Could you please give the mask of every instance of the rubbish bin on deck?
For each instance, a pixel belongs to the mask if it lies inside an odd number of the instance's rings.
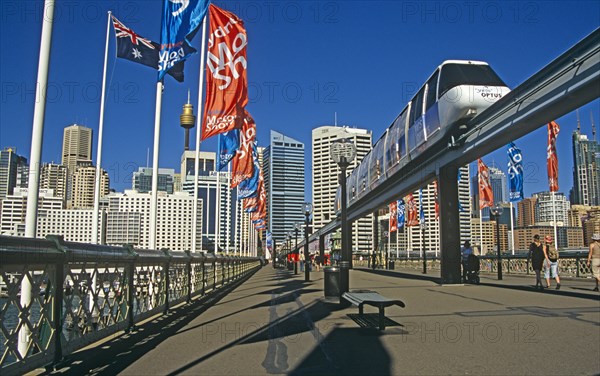
[[[324,296],[332,298],[340,298],[340,267],[324,267]]]
[[[388,264],[389,264],[389,270],[394,270],[395,268],[395,260],[390,260]]]

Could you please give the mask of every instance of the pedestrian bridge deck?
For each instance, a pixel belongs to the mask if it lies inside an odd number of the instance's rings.
[[[505,276],[503,281],[496,281],[493,275],[482,275],[482,285],[439,285],[436,278],[411,271],[351,270],[350,289],[369,289],[406,302],[406,308],[388,308],[386,331],[362,327],[352,319],[357,310],[352,307],[341,308],[323,300],[323,272],[311,272],[311,282],[304,282],[304,275],[267,266],[227,294],[213,299],[210,305],[199,302],[173,310],[170,314],[140,325],[137,331],[113,338],[70,356],[56,372],[139,375],[170,374],[229,375],[292,374],[326,374],[330,375],[389,374],[596,374],[600,371],[600,295],[592,290],[594,286],[592,279],[562,280],[562,290],[534,291],[534,276]]]

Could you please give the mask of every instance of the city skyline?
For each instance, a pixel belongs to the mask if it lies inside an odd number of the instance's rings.
[[[600,5],[595,2],[563,3],[529,3],[523,4],[483,3],[472,9],[460,4],[438,2],[423,10],[421,4],[386,2],[359,2],[314,3],[283,2],[278,5],[215,2],[236,13],[245,21],[250,40],[248,48],[249,110],[257,122],[258,145],[266,145],[270,130],[276,130],[308,145],[312,129],[324,125],[344,125],[372,130],[374,140],[379,137],[426,78],[441,61],[454,58],[486,60],[512,89],[600,25]],[[101,65],[106,28],[105,12],[111,6],[120,20],[142,35],[157,41],[160,16],[160,1],[129,1],[126,6],[105,1],[90,2],[87,8],[76,2],[58,3],[54,29],[42,161],[59,161],[59,140],[51,136],[68,124],[79,123],[97,130]],[[109,53],[109,92],[105,114],[105,151],[102,166],[107,170],[113,187],[120,191],[130,186],[132,172],[147,166],[146,159],[152,143],[155,71],[114,58],[114,38],[111,31]],[[41,23],[41,4],[26,2],[2,8],[2,41],[5,45],[12,40],[28,40],[28,44],[16,44],[13,53],[22,59],[11,59],[9,53],[2,56],[2,109],[0,117],[1,145],[15,146],[21,155],[29,157],[34,88]],[[167,78],[163,103],[160,168],[177,168],[184,135],[178,124],[181,107],[187,100],[187,89],[191,90],[191,102],[196,104],[199,57],[197,53],[186,62],[186,81],[181,85]],[[529,145],[525,153],[525,194],[540,192],[546,184],[545,167],[545,126],[540,123],[540,129],[514,142]],[[568,192],[572,185],[572,154],[570,150],[570,134],[576,127],[575,113],[556,119],[561,126],[558,147],[561,191]],[[600,107],[597,100],[581,108],[582,133],[589,133],[589,113],[598,120]],[[506,162],[504,149],[482,157],[490,165],[493,160],[501,169]],[[216,151],[216,139],[204,141],[200,150]],[[539,27],[558,18],[564,23],[560,29]],[[73,64],[79,53],[98,64]],[[310,181],[305,181],[307,199],[311,198]],[[423,43],[435,43],[436,49],[422,48]],[[305,160],[310,175],[310,156],[307,152]],[[198,47],[200,38],[196,37],[193,44]],[[406,51],[422,51],[417,55]]]

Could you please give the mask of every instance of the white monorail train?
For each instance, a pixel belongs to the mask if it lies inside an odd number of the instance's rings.
[[[467,131],[466,123],[508,93],[509,89],[486,62],[449,60],[442,63],[429,78],[360,163],[347,178],[347,203],[350,205],[383,182],[408,162],[426,153],[438,142],[454,142],[454,138]],[[340,209],[340,187],[337,188],[334,209],[337,214]]]

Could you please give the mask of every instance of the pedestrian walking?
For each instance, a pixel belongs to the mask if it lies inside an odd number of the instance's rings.
[[[468,259],[471,254],[473,254],[473,250],[471,247],[470,241],[468,240],[466,241],[465,241],[462,250],[461,248],[462,268],[462,274],[463,282],[466,282],[466,278],[468,269]]]
[[[545,258],[543,246],[540,240],[540,236],[536,234],[533,238],[533,242],[530,244],[528,256],[528,260],[531,260],[531,264],[536,276],[536,283],[535,288],[539,290],[543,290],[544,288],[541,276],[541,272],[543,268],[543,263]]]
[[[547,283],[547,287],[550,288],[550,279],[551,277],[555,279],[557,284],[556,290],[559,290],[561,286],[560,282],[560,278],[558,274],[558,262],[559,256],[558,251],[553,243],[553,237],[548,235],[545,239],[544,253],[546,262],[545,277]]]
[[[304,253],[301,252],[300,255],[300,264],[301,272],[305,271],[304,270],[305,264],[305,260]]]
[[[592,241],[589,247],[589,251],[588,256],[587,263],[590,268],[593,275],[595,279],[595,286],[594,291],[599,291],[600,277],[600,233],[595,233],[592,237]]]

